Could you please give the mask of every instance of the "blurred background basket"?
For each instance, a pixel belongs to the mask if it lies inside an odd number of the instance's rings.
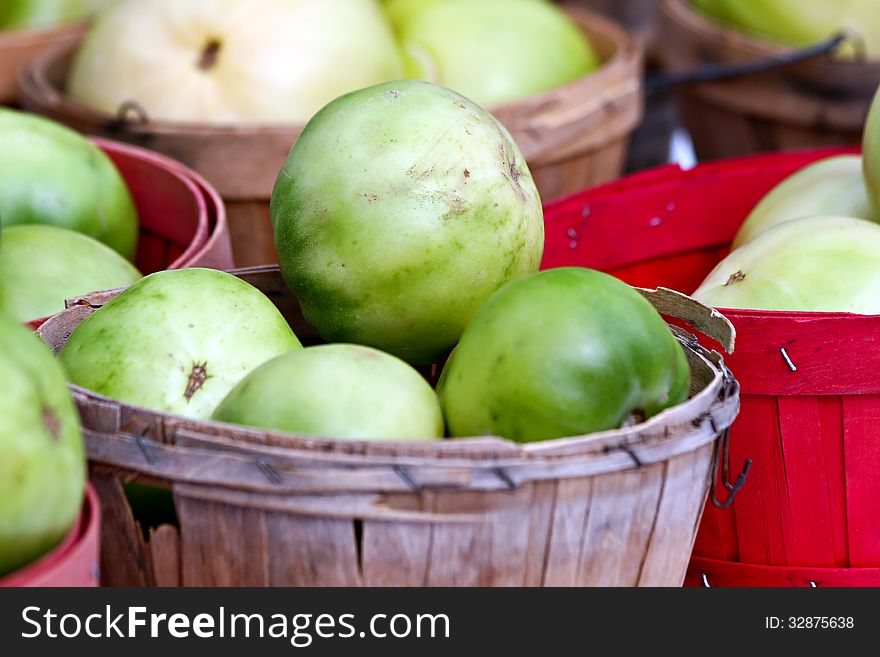
[[[717,353],[705,351],[690,334],[679,333],[693,370],[692,399],[638,426],[581,437],[520,446],[497,438],[416,443],[357,442],[302,437],[179,418],[128,406],[73,386],[86,432],[92,479],[101,497],[104,514],[103,582],[108,585],[337,586],[572,586],[577,585],[680,586],[721,444],[738,410],[738,388]],[[133,480],[172,488],[178,525],[164,524],[145,533],[136,521],[120,484]],[[307,344],[314,338],[275,267],[241,270],[238,274],[272,298]],[[69,309],[44,323],[39,334],[58,350],[77,324],[117,293],[109,292],[72,301]],[[727,344],[732,339],[729,323],[673,292],[645,292],[661,311],[695,318]]]
[[[754,583],[750,570],[733,568],[738,563],[780,568],[766,582],[783,582],[787,568],[849,569],[849,581],[874,583],[880,562],[880,516],[876,512],[880,481],[876,474],[880,448],[876,430],[880,417],[880,387],[874,374],[880,366],[880,317],[841,314],[722,310],[737,329],[736,351],[727,361],[742,386],[742,411],[731,432],[731,468],[749,459],[754,460],[747,484],[730,509],[707,508],[695,547],[695,556],[723,563],[724,567],[707,573],[715,582],[736,583],[736,573],[743,573],[742,585]],[[606,270],[637,286],[666,286],[690,293],[727,253],[734,234],[754,205],[778,182],[813,161],[852,150],[817,150],[750,157],[701,165],[686,172],[673,165],[639,174],[579,195],[547,208],[546,266],[581,265]],[[689,581],[696,581],[712,564],[702,560]]]
[[[18,75],[21,68],[42,51],[55,47],[62,47],[79,42],[86,30],[86,26],[82,24],[45,28],[10,30],[0,30],[0,105],[18,105]]]
[[[226,202],[236,263],[239,267],[275,263],[274,240],[268,216],[268,205],[274,183],[291,147],[301,131],[302,125],[218,126],[153,122],[135,104],[121,109],[119,117],[102,114],[72,102],[64,95],[65,82],[75,44],[41,54],[23,71],[19,82],[23,106],[32,111],[41,113],[84,132],[124,140],[162,152],[189,165],[216,186]],[[550,199],[614,179],[623,171],[629,136],[642,116],[641,66],[643,53],[639,43],[617,24],[596,15],[572,7],[571,14],[591,40],[603,63],[599,71],[554,91],[492,109],[494,114],[510,129],[524,153],[544,198]]]
[[[880,84],[880,61],[821,57],[766,73],[685,86],[678,93],[680,111],[700,160],[709,160],[753,153],[838,145],[856,145],[860,142],[864,122],[873,96]],[[658,52],[666,70],[673,73],[694,71],[708,66],[770,60],[793,53],[792,49],[755,38],[716,23],[696,12],[687,0],[660,0],[660,28],[664,36]]]

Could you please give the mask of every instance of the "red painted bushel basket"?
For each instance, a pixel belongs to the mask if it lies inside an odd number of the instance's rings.
[[[88,485],[81,516],[64,540],[53,550],[37,561],[5,577],[0,579],[0,587],[99,587],[99,565],[101,517],[99,500],[94,490]]]
[[[708,503],[695,547],[688,583],[716,585],[880,585],[880,512],[880,376],[880,316],[723,310],[737,329],[736,350],[726,361],[742,386],[742,409],[731,433],[730,466],[734,478],[748,457],[754,462],[746,484],[730,509],[721,510]],[[557,202],[546,209],[547,239],[544,266],[588,266],[613,273],[634,286],[667,286],[690,294],[727,251],[737,229],[752,208],[775,184],[812,161],[852,150],[819,150],[734,159],[701,165],[686,172],[674,165],[644,172]]]
[[[232,269],[231,248],[225,210],[218,193],[198,174],[175,160],[149,150],[109,140],[93,138],[94,142],[104,150],[120,171],[133,197],[139,213],[141,228],[135,265],[145,274],[166,269],[206,266]]]
[[[140,219],[140,232],[135,264],[144,275],[161,270],[200,267],[229,269],[233,267],[231,245],[224,204],[217,191],[198,174],[176,161],[148,150],[113,141],[94,138],[94,142],[109,156],[119,170],[133,197]],[[44,319],[36,319],[28,324],[35,329],[41,325]]]

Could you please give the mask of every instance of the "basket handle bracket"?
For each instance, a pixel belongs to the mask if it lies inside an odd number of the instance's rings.
[[[720,510],[724,510],[730,507],[745,484],[752,465],[752,458],[747,458],[741,471],[735,482],[730,481],[729,457],[730,447],[730,429],[727,429],[716,444],[713,462],[711,493],[711,499],[714,506]],[[718,486],[719,479],[729,494],[725,500],[718,500]]]

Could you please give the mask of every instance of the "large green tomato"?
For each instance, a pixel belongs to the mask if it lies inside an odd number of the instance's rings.
[[[0,0],[0,29],[13,29],[47,27],[73,22],[84,19],[90,14],[113,0]]]
[[[155,273],[140,280],[86,319],[74,331],[59,354],[73,383],[117,400],[162,412],[197,418],[208,418],[218,404],[241,379],[264,362],[302,346],[285,320],[267,297],[241,279],[223,272],[207,269],[185,269]]]
[[[789,220],[813,216],[846,216],[874,221],[880,220],[880,213],[869,199],[862,171],[862,158],[858,156],[839,156],[822,160],[806,167],[786,179],[769,192],[752,211],[738,232],[733,243],[734,248],[741,246],[772,227]]]
[[[711,18],[742,31],[771,41],[793,46],[808,46],[843,31],[856,35],[862,42],[869,57],[880,57],[880,3],[872,0],[769,0],[690,0],[694,7]],[[845,56],[853,56],[858,52],[852,42],[845,45],[838,54]]]
[[[492,434],[520,442],[528,442],[580,435],[620,427],[626,420],[643,420],[688,399],[690,370],[684,351],[653,306],[635,290],[607,274],[585,269],[564,268],[545,271],[506,285],[479,310],[444,369],[438,389],[450,435],[459,437]]]
[[[864,220],[846,217],[811,217],[786,222],[767,231],[731,254],[714,269],[694,294],[696,299],[712,307],[767,310],[847,312],[862,314],[880,314],[880,226]]]
[[[276,184],[271,203],[277,253],[284,278],[301,303],[305,317],[327,341],[363,344],[381,349],[413,363],[437,362],[447,355],[480,305],[505,282],[538,270],[543,252],[543,215],[540,198],[523,156],[505,128],[488,113],[455,92],[423,82],[401,81],[354,92],[331,103],[310,122],[294,146]]]
[[[216,124],[305,122],[326,103],[344,93],[404,76],[402,60],[391,29],[375,0],[133,0],[121,3],[99,15],[73,61],[67,89],[73,100],[114,115],[123,102],[137,100],[151,119]]]
[[[428,80],[449,87],[485,106],[502,104],[555,89],[584,76],[598,67],[599,61],[588,40],[574,22],[560,9],[551,3],[519,0],[435,0],[391,9],[403,52],[409,77]]]
[[[371,348],[353,345],[336,344],[312,347],[288,353],[264,364],[241,381],[218,407],[212,418],[219,421],[301,434],[348,439],[377,440],[427,440],[443,438],[444,432],[443,418],[437,397],[427,381],[408,364],[392,356]]]
[[[78,133],[52,121],[22,112],[0,108],[0,223],[5,227],[21,224],[48,224],[84,233],[106,244],[131,261],[134,257],[138,233],[137,212],[125,182],[109,158],[96,146]]]
[[[0,577],[40,557],[58,544],[75,522],[81,510],[86,474],[84,447],[76,410],[67,388],[62,368],[45,345],[11,318],[0,316],[0,456]]]
[[[64,300],[91,292],[126,287],[142,277],[135,267],[109,247],[83,234],[53,226],[23,225],[0,230],[0,311],[6,312],[22,323],[54,314],[64,309]]]

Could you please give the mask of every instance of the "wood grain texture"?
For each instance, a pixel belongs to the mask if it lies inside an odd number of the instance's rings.
[[[268,585],[281,587],[320,586],[354,587],[362,585],[353,521],[322,518],[310,518],[281,513],[265,513],[267,535]]]
[[[577,584],[582,542],[591,507],[593,479],[560,481],[556,485],[556,493],[543,578],[543,586],[556,587],[569,587]]]
[[[682,551],[690,554],[705,500],[698,492],[707,488],[709,483],[712,458],[712,446],[706,446],[667,464],[653,530],[647,548],[638,581],[638,586],[680,586],[685,577],[687,565],[669,558],[670,554]]]
[[[152,585],[154,581],[148,550],[140,526],[135,520],[120,483],[116,476],[93,475],[90,479],[101,501],[102,524],[101,529],[101,582],[103,586],[116,587],[132,586],[136,587]]]
[[[838,399],[830,399],[831,404],[823,404],[819,397],[782,397],[778,399],[779,426],[786,485],[786,497],[788,522],[784,523],[785,565],[796,566],[830,567],[847,565],[847,559],[840,560],[842,547],[846,545],[845,525],[840,526],[841,499],[834,488],[845,480],[839,459],[842,454],[842,422],[840,418]],[[826,462],[826,442],[836,439],[837,444],[830,462]]]
[[[163,525],[155,529],[150,530],[149,546],[155,587],[179,587],[181,583],[180,558],[180,536],[177,528],[171,525]]]
[[[743,458],[748,457],[754,461],[749,477],[761,483],[743,488],[734,505],[740,559],[745,562],[784,565],[786,561],[784,535],[791,532],[788,512],[786,478],[781,451],[776,397],[744,396],[742,402],[743,412],[731,432],[731,458],[736,453],[734,464],[741,463]],[[747,456],[743,455],[742,450],[747,445]]]
[[[577,580],[578,586],[634,586],[638,584],[643,556],[654,533],[665,468],[663,464],[641,470],[609,476],[605,475],[595,478],[590,509],[581,543]]]
[[[427,580],[428,563],[432,542],[432,527],[431,523],[376,521],[363,521],[362,568],[365,586],[408,587],[423,586]],[[430,492],[422,495],[388,495],[382,502],[394,508],[425,512],[433,512],[435,500]]]
[[[277,263],[274,240],[274,233],[270,220],[268,199],[251,201],[243,200],[231,200],[226,203],[234,262],[236,267],[248,267]]]
[[[265,515],[262,511],[193,499],[176,493],[175,498],[180,525],[180,552],[183,586],[264,587],[270,583],[269,568],[269,548]]]

